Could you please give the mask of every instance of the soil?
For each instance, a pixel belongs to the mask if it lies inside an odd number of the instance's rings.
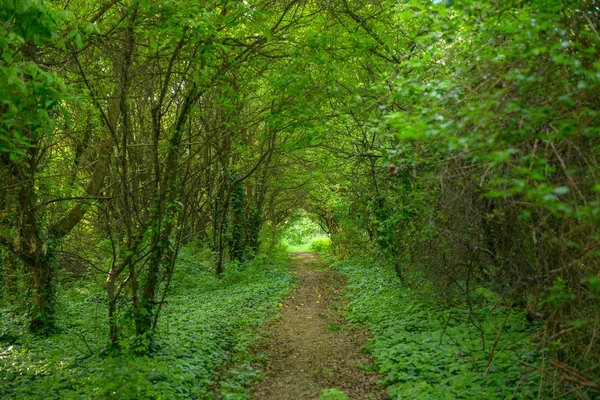
[[[252,398],[263,400],[267,399],[287,400],[318,399],[321,391],[327,388],[336,388],[346,393],[350,399],[386,399],[387,395],[377,384],[378,376],[372,370],[372,360],[361,349],[368,337],[367,333],[362,329],[348,326],[339,311],[343,306],[340,297],[345,286],[345,279],[335,271],[323,268],[316,253],[295,253],[291,261],[292,272],[298,276],[300,284],[283,303],[282,318],[270,327],[268,339],[256,350],[265,354],[264,377],[252,391]]]

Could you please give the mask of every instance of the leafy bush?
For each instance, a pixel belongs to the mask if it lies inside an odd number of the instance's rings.
[[[331,242],[329,238],[327,237],[322,236],[322,237],[313,238],[309,245],[308,249],[312,252],[324,253],[329,251],[331,246]]]
[[[429,287],[429,294],[449,304],[471,303],[474,288],[485,288],[545,324],[543,335],[547,348],[554,348],[558,369],[544,368],[543,384],[553,396],[574,392],[583,399],[599,393],[600,351],[597,341],[600,323],[600,300],[594,297],[587,282],[600,275],[600,200],[599,116],[600,68],[597,55],[600,42],[597,25],[600,9],[595,1],[532,0],[527,2],[463,1],[404,2],[397,27],[415,38],[405,72],[385,76],[373,97],[387,98],[380,115],[370,117],[377,135],[372,135],[389,174],[364,162],[360,174],[354,165],[343,189],[336,192],[344,197],[343,210],[334,212],[337,231],[332,239],[346,248],[372,246],[407,284]],[[354,156],[379,155],[372,147],[363,146]],[[372,23],[380,38],[393,32],[393,22],[388,30]]]

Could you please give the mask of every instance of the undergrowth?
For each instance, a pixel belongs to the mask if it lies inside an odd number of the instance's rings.
[[[382,381],[392,398],[421,399],[523,399],[536,398],[541,376],[533,366],[538,364],[541,356],[535,346],[536,327],[529,323],[521,313],[493,306],[492,301],[471,310],[466,304],[450,308],[439,305],[401,284],[393,272],[375,263],[358,260],[339,262],[333,266],[348,278],[348,319],[353,323],[366,325],[373,336],[365,348],[375,360],[377,371],[382,377]],[[498,336],[499,329],[503,325],[502,334]]]
[[[260,373],[252,368],[248,347],[260,334],[260,327],[275,313],[282,298],[292,288],[292,280],[283,260],[271,262],[260,256],[253,263],[230,265],[222,281],[216,279],[206,265],[201,264],[191,249],[183,249],[177,264],[172,290],[159,321],[155,351],[148,356],[136,356],[126,350],[114,353],[106,351],[107,335],[105,331],[106,309],[106,297],[99,285],[80,281],[64,287],[61,314],[61,332],[44,339],[26,333],[25,322],[17,319],[9,310],[2,310],[0,331],[0,397],[8,399],[63,399],[67,398],[96,399],[102,398],[135,399],[219,398],[232,399],[247,398],[247,387]]]
[[[288,252],[312,252],[321,253],[329,251],[330,245],[330,240],[328,236],[324,235],[316,235],[309,238],[302,242],[293,244],[286,239],[282,239],[281,244]]]

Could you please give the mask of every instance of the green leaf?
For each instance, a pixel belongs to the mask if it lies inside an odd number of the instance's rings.
[[[78,49],[82,49],[83,48],[83,44],[82,37],[79,31],[78,30],[75,36],[75,42],[77,46]]]

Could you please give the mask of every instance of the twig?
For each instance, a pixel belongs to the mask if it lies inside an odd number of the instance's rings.
[[[495,350],[499,341],[500,337],[502,333],[509,316],[512,310],[512,303],[511,305],[507,310],[505,317],[500,328],[497,333],[495,340],[491,349],[487,367],[485,372],[484,373],[485,376],[489,371],[493,362]]]
[[[594,388],[596,390],[600,390],[600,384],[591,380],[587,377],[578,371],[571,367],[565,364],[559,362],[555,360],[552,360],[548,362],[558,369],[566,373],[566,374],[560,376],[564,379],[580,385],[586,387]]]
[[[444,326],[444,328],[441,334],[440,339],[438,346],[438,347],[441,346],[443,338],[446,332],[450,320],[452,316],[453,311],[451,311],[449,316]],[[454,341],[454,340],[448,335],[450,339]]]
[[[82,329],[78,329],[77,332],[81,337],[83,342],[88,350],[89,354],[84,358],[88,358],[94,355],[94,353],[91,349],[87,342],[84,334]]]

